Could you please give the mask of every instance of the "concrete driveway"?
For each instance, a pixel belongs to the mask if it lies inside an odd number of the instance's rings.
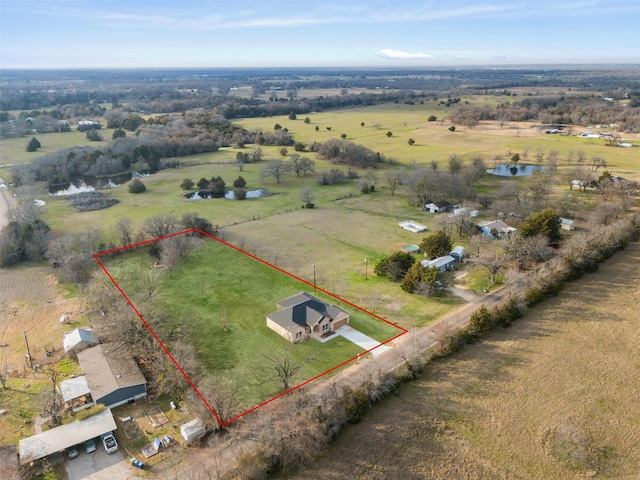
[[[366,351],[369,351],[374,357],[380,355],[391,348],[385,345],[384,345],[370,337],[347,325],[346,325],[336,330],[337,334],[354,343]]]
[[[110,454],[106,453],[101,443],[97,442],[98,449],[94,453],[87,454],[81,446],[79,446],[80,455],[74,459],[66,461],[65,468],[68,476],[68,480],[80,480],[84,479],[99,480],[125,480],[137,478],[136,474],[136,470],[125,458],[121,451]]]

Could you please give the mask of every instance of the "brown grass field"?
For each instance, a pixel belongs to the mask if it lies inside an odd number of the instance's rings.
[[[329,448],[320,453],[315,464],[288,477],[302,479],[567,479],[591,477],[606,479],[637,479],[640,469],[640,385],[638,381],[640,325],[637,307],[640,303],[640,244],[635,243],[601,266],[599,271],[571,284],[558,296],[533,309],[510,329],[494,332],[478,344],[468,347],[456,356],[432,364],[417,381],[403,386],[397,397],[389,398],[369,412],[360,424],[348,427]]]

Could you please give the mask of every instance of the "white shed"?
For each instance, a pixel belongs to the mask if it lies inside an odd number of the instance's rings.
[[[563,218],[559,218],[561,229],[570,231],[575,230],[575,225],[574,221],[569,219]]]
[[[203,420],[199,418],[190,421],[180,427],[182,437],[184,438],[187,445],[191,445],[199,441],[206,434],[206,430],[205,425]]]

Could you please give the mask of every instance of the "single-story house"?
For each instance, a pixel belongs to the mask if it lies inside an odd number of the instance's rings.
[[[574,221],[569,219],[563,218],[559,218],[561,229],[571,231],[575,230],[575,225]]]
[[[58,388],[65,403],[67,403],[73,410],[75,412],[88,408],[95,405],[85,375],[79,375],[59,383]]]
[[[427,228],[426,226],[410,220],[408,221],[404,221],[399,223],[399,226],[404,229],[410,231],[414,233],[419,233],[424,232],[428,229]]]
[[[452,269],[456,262],[456,260],[452,255],[447,255],[436,258],[432,260],[422,260],[421,263],[425,268],[436,267],[442,272]]]
[[[297,343],[312,337],[319,339],[329,335],[339,328],[349,323],[349,314],[336,306],[327,304],[308,293],[303,292],[276,303],[278,310],[266,316],[267,326],[274,331],[292,343]]]
[[[504,222],[500,220],[496,220],[494,221],[485,221],[478,223],[478,227],[481,231],[484,236],[491,238],[501,238],[505,236],[508,237],[512,235],[517,229],[508,225]]]
[[[65,450],[67,448],[118,429],[110,409],[107,409],[97,414],[80,421],[76,421],[44,431],[38,434],[19,440],[19,451],[20,465],[26,465],[31,462]]]
[[[432,202],[425,204],[424,209],[425,211],[429,211],[431,213],[441,213],[445,212],[451,208],[451,204],[446,201],[440,201],[436,202]]]
[[[466,253],[464,247],[460,246],[457,246],[451,251],[450,256],[454,257],[454,258],[457,262],[461,262],[463,259]]]
[[[98,344],[99,342],[97,336],[92,331],[78,328],[69,332],[65,332],[63,343],[64,351],[67,352],[77,353],[82,350]]]
[[[134,359],[128,354],[123,344],[115,343],[108,344],[101,344],[82,351],[78,353],[78,362],[85,375],[93,400],[97,403],[103,404],[108,408],[115,407],[136,399],[147,397],[146,381]]]

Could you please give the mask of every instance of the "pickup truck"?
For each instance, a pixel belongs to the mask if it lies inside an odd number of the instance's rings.
[[[118,445],[116,440],[112,432],[101,435],[101,440],[105,450],[108,453],[115,453],[118,449]]]

